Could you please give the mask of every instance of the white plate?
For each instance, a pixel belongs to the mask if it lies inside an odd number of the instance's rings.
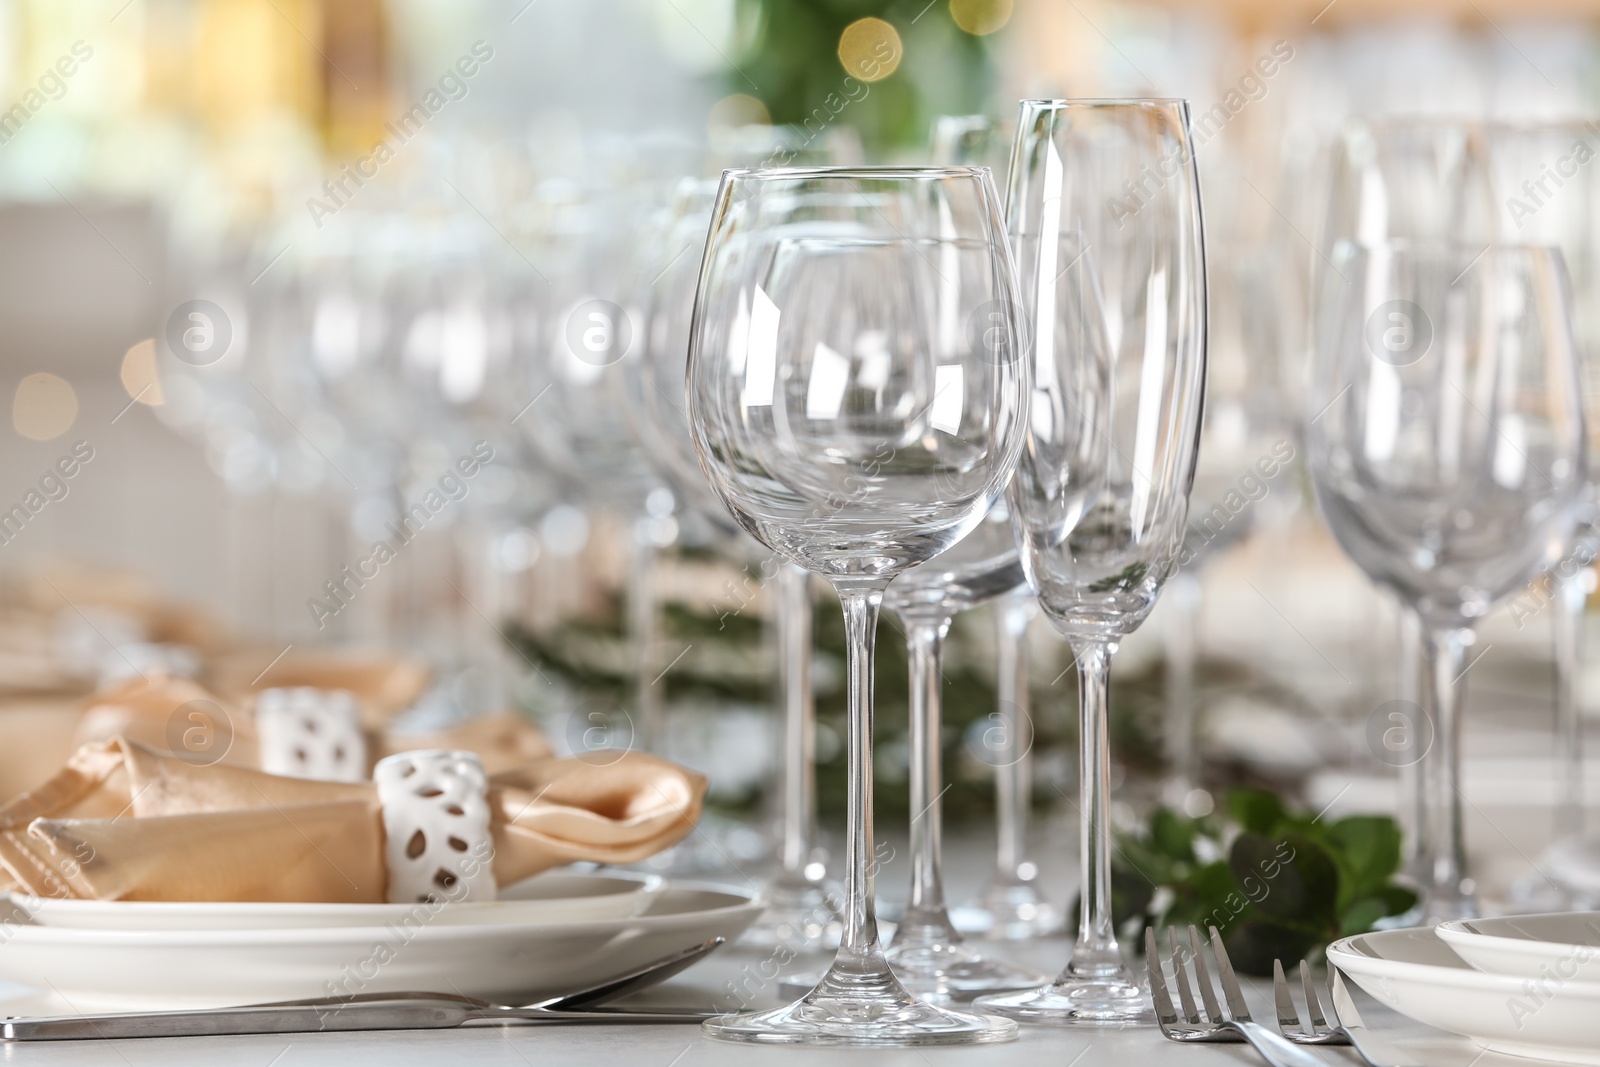
[[[1465,962],[1486,973],[1528,978],[1600,982],[1600,914],[1590,913],[1557,913],[1455,921],[1439,924],[1436,932]]]
[[[6,894],[10,903],[36,925],[80,929],[121,930],[196,930],[303,929],[331,927],[378,927],[406,922],[421,907],[431,924],[496,925],[590,921],[631,917],[640,914],[665,883],[659,876],[594,874],[553,869],[508,888],[493,902],[448,904],[438,908],[400,904],[162,902],[69,900],[31,897],[15,893]]]
[[[1340,940],[1327,947],[1328,960],[1367,992],[1397,1012],[1430,1026],[1467,1037],[1481,1046],[1500,1053],[1587,1065],[1600,1065],[1600,984],[1575,981],[1548,980],[1541,989],[1525,978],[1487,974],[1471,968],[1431,928],[1414,928],[1358,935]]]
[[[508,1003],[523,1003],[600,983],[717,935],[732,941],[762,910],[753,893],[722,887],[669,886],[653,896],[644,915],[623,919],[520,925],[430,924],[361,928],[111,931],[0,923],[0,978],[57,991],[75,1008],[221,1005],[365,992],[417,990],[457,992]]]

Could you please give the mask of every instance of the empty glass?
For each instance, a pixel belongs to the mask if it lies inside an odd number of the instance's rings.
[[[1111,915],[1107,710],[1111,659],[1120,641],[1143,622],[1179,561],[1198,445],[1205,366],[1205,273],[1199,196],[1186,102],[1173,100],[1024,102],[1013,157],[1008,213],[1026,303],[1034,315],[1034,379],[1028,439],[1009,497],[1028,575],[1048,620],[1073,645],[1080,688],[1080,804],[1082,885],[1078,935],[1071,959],[1056,981],[1042,989],[978,998],[977,1006],[1023,1019],[1047,1023],[1131,1021],[1147,1015],[1149,998],[1120,958]]]
[[[783,1008],[724,1016],[704,1024],[711,1036],[756,1042],[873,1045],[947,1044],[1011,1039],[1015,1023],[936,1007],[912,997],[892,975],[879,945],[873,900],[872,747],[872,661],[874,633],[884,590],[895,576],[940,554],[978,526],[1002,492],[1022,443],[1029,368],[1017,355],[1023,323],[1014,270],[992,184],[985,168],[738,169],[725,173],[712,217],[696,301],[688,371],[690,421],[704,474],[737,523],[765,545],[833,583],[843,603],[848,641],[847,816],[843,934],[837,958],[815,990]]]
[[[1465,863],[1461,819],[1459,717],[1474,623],[1562,554],[1571,532],[1586,473],[1584,424],[1565,270],[1559,251],[1549,247],[1389,242],[1368,247],[1341,244],[1318,317],[1317,362],[1308,423],[1308,455],[1315,493],[1335,539],[1372,579],[1393,589],[1424,621],[1433,750],[1427,775],[1429,829],[1423,836],[1423,922],[1471,916],[1478,910]]]

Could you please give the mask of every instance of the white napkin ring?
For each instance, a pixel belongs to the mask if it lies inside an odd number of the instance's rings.
[[[467,751],[415,750],[386,757],[378,762],[373,773],[384,824],[388,878],[387,900],[392,903],[490,901],[496,898],[487,775],[478,756]]]
[[[366,777],[367,754],[356,699],[349,691],[298,687],[266,689],[257,696],[256,718],[259,737],[261,766],[267,773],[328,781],[359,782]]]

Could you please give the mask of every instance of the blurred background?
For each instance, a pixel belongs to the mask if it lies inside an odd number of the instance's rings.
[[[510,700],[543,717],[554,735],[582,700],[627,700],[627,560],[639,536],[662,551],[648,578],[664,607],[658,659],[674,705],[674,752],[712,774],[722,805],[756,805],[772,745],[764,577],[647,477],[623,476],[640,457],[614,413],[521,367],[526,334],[571,329],[572,301],[525,309],[524,290],[567,285],[597,269],[565,237],[604,229],[616,283],[593,290],[622,314],[609,328],[646,331],[647,291],[679,251],[650,213],[669,208],[678,179],[763,160],[926,161],[939,116],[986,117],[968,155],[1003,169],[1019,97],[1178,95],[1192,100],[1204,187],[1212,306],[1210,383],[1197,516],[1213,516],[1189,570],[1119,661],[1118,758],[1129,768],[1158,761],[1160,707],[1174,684],[1194,686],[1210,779],[1282,785],[1315,808],[1396,809],[1396,772],[1370,742],[1372,716],[1409,691],[1398,656],[1399,615],[1323,534],[1298,463],[1312,284],[1331,251],[1330,194],[1348,120],[1390,116],[1582,122],[1600,114],[1600,4],[1582,0],[512,0],[8,0],[0,5],[0,385],[14,397],[0,460],[0,567],[12,603],[44,610],[157,596],[197,605],[221,632],[268,647],[385,644],[450,667],[444,714]],[[1498,847],[1481,872],[1504,890],[1553,831],[1550,622],[1536,590],[1487,623],[1474,660],[1467,747],[1472,841]],[[988,768],[963,755],[961,726],[993,708],[990,624],[959,621],[950,660],[954,819],[988,817]],[[1048,814],[1072,788],[1070,656],[1036,626],[1034,719],[1041,740],[1035,799]],[[824,603],[818,613],[823,815],[837,811],[839,625]],[[880,675],[886,780],[904,809],[904,670],[889,639]],[[1192,682],[1172,679],[1172,648],[1198,663]],[[406,536],[391,533],[419,500],[427,510]],[[371,554],[380,538],[405,545],[392,564]],[[20,643],[7,653],[23,675],[38,664]]]

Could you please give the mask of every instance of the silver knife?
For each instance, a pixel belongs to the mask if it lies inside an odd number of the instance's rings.
[[[1365,1026],[1345,985],[1342,973],[1330,963],[1333,1009],[1336,1017],[1357,1053],[1372,1067],[1419,1067],[1411,1057]]]
[[[692,1011],[631,1011],[600,1008],[569,1010],[536,1006],[514,1007],[448,995],[413,994],[358,1002],[290,1002],[231,1008],[7,1019],[0,1026],[0,1039],[11,1041],[104,1039],[454,1028],[477,1023],[697,1023],[720,1013]]]

